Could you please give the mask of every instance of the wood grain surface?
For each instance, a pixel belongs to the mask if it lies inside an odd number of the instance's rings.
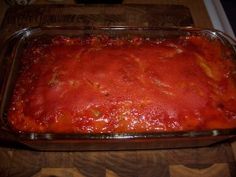
[[[27,150],[23,147],[16,146],[4,147],[2,142],[0,142],[0,177],[27,177],[31,176],[36,177],[200,177],[236,177],[236,144],[225,143],[210,147],[182,149],[162,150],[132,151],[70,152],[40,152]],[[123,2],[128,4],[139,3],[147,3],[150,5],[140,6],[100,6],[87,7],[82,5],[78,6],[47,6],[43,5],[39,6],[15,7],[8,10],[2,24],[1,29],[4,33],[9,34],[14,31],[23,27],[41,25],[72,25],[81,25],[90,23],[101,24],[118,24],[135,25],[158,26],[181,25],[179,26],[194,25],[200,27],[211,27],[211,23],[201,0],[192,1],[184,0],[150,0],[146,1],[142,0],[126,0]],[[159,3],[183,5],[186,7],[180,6],[153,5]],[[37,3],[42,4],[46,0],[38,0]]]
[[[212,24],[209,17],[205,7],[204,4],[203,0],[180,0],[123,0],[123,4],[167,4],[174,5],[172,4],[179,5],[184,5],[184,6],[189,8],[193,18],[194,24],[195,26],[203,28],[211,28],[212,26]],[[74,0],[65,0],[63,1],[57,2],[55,3],[64,4],[74,4]],[[37,4],[47,4],[49,1],[47,0],[38,0],[34,3]],[[50,1],[52,3],[54,1]]]
[[[195,26],[203,28],[212,28],[212,24],[209,17],[205,7],[204,4],[203,0],[165,0],[150,0],[146,1],[142,0],[125,0],[124,3],[131,4],[129,3],[147,4],[169,4],[174,5],[172,4],[179,5],[183,5],[189,8],[190,12],[191,12],[194,23]]]
[[[23,177],[32,176],[36,177],[47,176],[67,177],[68,176],[77,177],[75,176],[94,177],[142,177],[196,177],[201,175],[203,177],[236,177],[236,165],[231,146],[227,143],[212,147],[208,147],[191,149],[160,150],[144,151],[126,151],[94,152],[39,152],[24,150],[20,150],[4,148],[0,148],[0,158],[1,156],[0,172],[1,176],[17,177],[19,176]]]
[[[2,24],[2,28],[9,33],[11,33],[16,30],[31,26],[53,25],[62,26],[130,26],[140,26],[144,27],[157,26],[193,26],[193,21],[189,9],[183,6],[179,5],[91,5],[87,6],[83,5],[67,5],[69,6],[61,5],[55,5],[51,6],[43,5],[32,5],[28,6],[18,7],[13,7],[8,10]]]

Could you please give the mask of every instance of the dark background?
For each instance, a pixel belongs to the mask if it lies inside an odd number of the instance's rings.
[[[233,30],[235,35],[236,35],[236,1],[234,0],[221,0],[221,2],[225,11],[226,14],[228,18]]]

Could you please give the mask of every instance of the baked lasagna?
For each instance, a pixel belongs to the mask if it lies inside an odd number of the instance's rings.
[[[232,52],[217,39],[209,39],[203,36],[193,35],[169,39],[153,39],[138,37],[127,39],[120,37],[115,38],[97,35],[96,36],[80,37],[55,36],[51,37],[38,37],[29,41],[20,58],[21,65],[8,113],[8,118],[11,125],[18,132],[59,133],[118,133],[151,132],[194,131],[236,128],[236,75]]]

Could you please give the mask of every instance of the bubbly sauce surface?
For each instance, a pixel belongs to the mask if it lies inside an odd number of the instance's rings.
[[[22,66],[17,80],[8,115],[9,120],[13,128],[18,131],[31,132],[76,133],[96,133],[163,132],[236,128],[236,84],[235,68],[230,51],[217,40],[210,40],[200,36],[190,36],[169,40],[155,40],[136,38],[128,40],[103,36],[88,37],[84,39],[61,36],[57,36],[46,40],[42,38],[32,40],[25,49],[21,58]]]

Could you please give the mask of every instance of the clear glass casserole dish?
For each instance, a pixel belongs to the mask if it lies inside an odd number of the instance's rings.
[[[63,151],[98,150],[120,150],[143,149],[174,148],[193,147],[206,146],[234,138],[236,134],[236,128],[205,130],[173,131],[145,132],[122,132],[112,133],[107,132],[103,133],[54,133],[48,132],[44,133],[40,132],[29,132],[17,131],[13,128],[8,119],[8,112],[11,102],[12,96],[22,63],[21,64],[20,58],[26,45],[33,39],[42,36],[47,36],[51,37],[56,36],[77,37],[106,35],[112,38],[126,38],[131,39],[134,37],[163,40],[189,36],[194,35],[199,36],[203,36],[210,39],[218,39],[230,52],[233,59],[236,59],[235,48],[235,41],[221,32],[213,30],[207,30],[188,28],[149,28],[127,27],[86,27],[82,28],[74,27],[36,27],[34,28],[27,28],[16,32],[6,41],[1,50],[0,67],[0,81],[1,91],[0,95],[1,107],[0,114],[1,122],[1,135],[2,139],[15,142],[19,142],[37,150],[44,150],[48,151],[53,150]]]

